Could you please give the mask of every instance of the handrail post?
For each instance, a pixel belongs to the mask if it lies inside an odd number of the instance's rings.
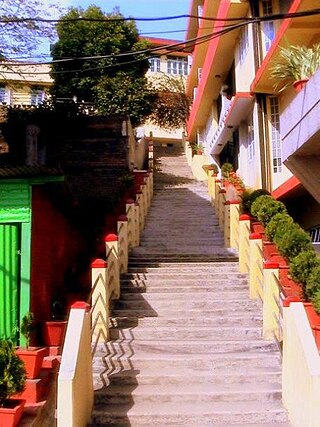
[[[91,264],[91,274],[92,288],[95,284],[95,288],[92,295],[92,325],[96,324],[95,325],[92,335],[94,339],[94,341],[99,340],[99,342],[104,342],[109,339],[109,330],[108,326],[109,316],[109,291],[107,285],[107,272],[108,266],[107,262],[101,259],[95,259]]]
[[[134,234],[135,238],[134,243],[134,247],[136,247],[140,245],[140,206],[138,202],[135,202],[134,213],[135,211],[134,223],[134,227],[135,231]]]
[[[220,197],[221,184],[221,180],[217,179],[215,180],[214,195],[214,207],[217,215],[219,215]]]
[[[263,296],[259,291],[260,287],[259,283],[263,284],[262,264],[263,262],[261,254],[262,250],[262,239],[260,233],[252,233],[249,237],[249,295],[251,299],[256,299]]]
[[[275,336],[279,342],[281,335],[281,331],[279,330],[279,326],[276,319],[280,319],[280,313],[279,308],[276,301],[280,304],[280,293],[279,288],[276,281],[279,277],[279,264],[274,262],[268,262],[263,263],[263,333],[263,338],[266,340],[272,340]]]
[[[137,191],[137,201],[139,204],[139,230],[142,231],[144,227],[144,219],[145,215],[144,210],[144,203],[142,193],[142,191]]]
[[[135,216],[134,207],[135,209],[134,203],[135,203],[133,199],[128,199],[126,202],[126,215],[128,219],[128,250],[132,247],[134,247],[135,237],[135,228],[134,224]]]
[[[148,167],[152,169],[153,168],[154,158],[154,147],[153,142],[154,141],[150,140],[148,142]]]
[[[226,200],[225,195],[226,191],[225,190],[221,188],[219,191],[219,204],[218,211],[219,221],[219,225],[221,230],[224,230],[225,214],[225,202]]]
[[[238,242],[239,238],[239,210],[240,202],[236,200],[230,201],[225,201],[225,212],[224,231],[224,235],[225,247],[237,249],[239,244]]]
[[[126,215],[121,215],[118,219],[117,224],[117,228],[119,239],[119,266],[120,274],[125,273],[127,273],[128,269],[128,219]]]
[[[113,293],[111,292],[112,299],[118,299],[120,296],[120,280],[119,257],[119,253],[118,236],[114,234],[109,234],[105,236],[106,254],[110,253],[109,254],[109,258],[107,259],[108,263],[108,268],[109,280],[113,278],[113,285],[110,287],[113,289]]]
[[[250,216],[245,214],[241,214],[239,218],[239,268],[240,272],[244,273],[248,273],[249,269],[249,246],[250,224]]]
[[[149,169],[149,173],[150,185],[150,204],[152,199],[153,198],[153,194],[154,178],[153,170],[151,169]]]

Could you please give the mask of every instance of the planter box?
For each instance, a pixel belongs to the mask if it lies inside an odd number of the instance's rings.
[[[32,347],[27,348],[17,348],[16,353],[19,357],[24,363],[26,370],[26,375],[28,379],[32,379],[39,378],[39,374],[42,366],[43,358],[49,353],[45,347],[38,348]]]
[[[316,313],[316,312],[311,302],[304,302],[303,304],[312,330],[318,350],[320,351],[320,315]]]
[[[277,249],[275,244],[267,240],[263,241],[263,252],[264,258],[267,262],[268,261],[272,258],[270,257],[277,252]]]
[[[24,400],[10,399],[7,401],[8,407],[0,407],[0,422],[1,427],[14,427],[18,426],[19,423],[23,413],[25,402]]]

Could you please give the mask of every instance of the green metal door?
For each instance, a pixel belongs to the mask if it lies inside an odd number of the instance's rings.
[[[19,297],[20,269],[19,265],[20,241],[19,234],[20,224],[0,224],[0,337],[11,338],[15,340],[17,333],[17,329],[19,314]]]

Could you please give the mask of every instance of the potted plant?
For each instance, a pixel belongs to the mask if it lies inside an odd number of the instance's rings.
[[[221,167],[221,174],[224,179],[228,179],[230,175],[231,172],[233,172],[233,166],[232,164],[227,162],[228,163],[224,163]]]
[[[258,189],[253,191],[251,190],[246,189],[243,193],[241,197],[241,213],[246,214],[250,214],[251,212],[251,206],[254,201],[259,197],[262,195],[270,195],[269,191],[262,189]]]
[[[301,228],[297,223],[293,223],[288,225],[286,230],[282,234],[276,233],[274,240],[281,255],[288,259],[290,263],[290,261],[295,257],[302,251],[313,250],[311,239],[308,233]]]
[[[24,366],[22,361],[16,354],[13,344],[8,340],[0,339],[0,425],[6,427],[13,426],[17,426],[19,422],[23,412],[25,401],[17,399],[10,399],[14,394],[22,392],[24,390],[26,381],[26,375]]]
[[[279,213],[283,213],[287,212],[285,206],[282,202],[275,200],[272,196],[266,195],[262,195],[253,202],[251,206],[251,212],[252,216],[256,218],[259,221],[265,226],[266,226],[273,216]]]
[[[296,90],[301,90],[302,87],[317,70],[320,65],[320,44],[315,44],[311,47],[294,45],[287,48],[281,47],[280,50],[280,60],[273,64],[271,71],[271,78],[276,79],[275,90],[282,91],[292,85],[294,86]]]
[[[26,375],[28,379],[34,379],[39,377],[39,373],[41,369],[43,360],[47,353],[47,349],[44,347],[31,347],[30,344],[31,340],[36,328],[35,327],[34,315],[29,311],[22,319],[20,327],[20,331],[24,338],[26,343],[25,347],[20,346],[16,349],[16,353],[23,362],[25,366],[26,370]]]
[[[67,321],[65,320],[65,316],[62,315],[62,303],[57,299],[52,302],[52,319],[44,322],[43,327],[43,339],[46,346],[53,347],[61,347],[63,343],[67,325]]]
[[[314,279],[310,282],[308,287],[306,287],[310,277],[316,267],[320,266],[320,259],[317,255],[313,249],[300,252],[297,256],[292,259],[290,263],[290,269],[289,271],[292,278],[303,286],[305,297],[309,298],[313,296],[314,283]],[[315,279],[318,280],[318,277]]]

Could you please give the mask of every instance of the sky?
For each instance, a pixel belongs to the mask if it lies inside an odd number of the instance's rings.
[[[60,0],[61,5],[65,7],[75,6],[76,7],[80,6],[86,8],[92,4],[100,7],[105,12],[111,12],[115,6],[119,6],[121,13],[126,17],[130,16],[134,18],[142,17],[143,18],[155,18],[163,16],[170,16],[188,14],[190,8],[191,0]],[[152,37],[165,38],[181,40],[185,40],[185,32],[187,25],[187,19],[178,19],[180,20],[156,21],[147,22],[141,21],[136,21],[140,34]],[[157,32],[165,32],[163,35]]]

